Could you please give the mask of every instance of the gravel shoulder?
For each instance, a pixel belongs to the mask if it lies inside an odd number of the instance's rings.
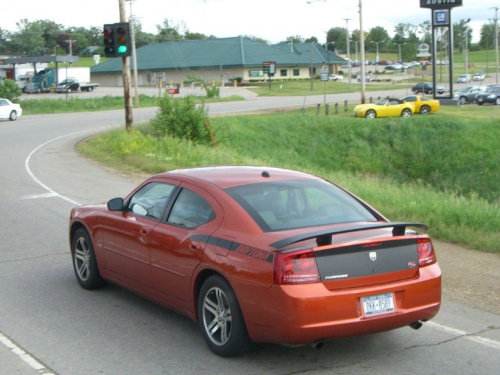
[[[433,241],[437,255],[438,261],[442,270],[442,285],[443,299],[453,301],[471,307],[498,314],[500,314],[500,256],[497,254],[481,252],[465,248],[451,244],[437,241]]]

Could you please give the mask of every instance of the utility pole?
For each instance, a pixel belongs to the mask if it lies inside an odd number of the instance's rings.
[[[138,82],[138,75],[137,58],[135,40],[135,25],[134,23],[135,19],[133,15],[132,6],[133,0],[126,0],[130,2],[130,19],[129,24],[130,22],[131,39],[132,49],[133,71],[134,83],[135,99],[135,103],[137,107],[139,105]]]
[[[365,46],[362,17],[363,19],[362,12],[362,0],[359,0],[359,12],[360,34],[360,51],[361,57],[360,66],[361,76],[360,74],[361,82],[361,104],[365,104],[365,93],[366,89],[365,74]]]
[[[495,24],[495,46],[496,66],[496,84],[500,83],[499,82],[498,80],[499,68],[499,39],[498,20],[498,7],[494,7],[495,13],[495,20],[494,18]]]
[[[130,60],[128,56],[124,56],[122,59],[122,72],[124,92],[125,118],[126,124],[126,128],[129,132],[132,128],[133,124],[132,99],[130,93],[131,80],[130,73]],[[119,0],[120,22],[126,22],[125,0]]]
[[[350,92],[351,90],[351,68],[350,49],[350,43],[349,30],[348,23],[350,19],[348,18],[343,19],[346,21],[346,31],[347,49],[348,69],[348,86]]]
[[[69,55],[72,56],[72,43],[76,41],[77,40],[72,40],[70,36],[70,39],[64,41],[67,42],[69,45]]]

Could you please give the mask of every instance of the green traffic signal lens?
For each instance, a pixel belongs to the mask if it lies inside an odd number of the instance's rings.
[[[125,45],[120,45],[119,47],[118,45],[117,52],[120,54],[126,54],[128,50],[127,46]]]

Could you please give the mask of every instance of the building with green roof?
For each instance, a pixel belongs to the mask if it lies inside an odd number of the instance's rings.
[[[342,64],[346,61],[333,53],[329,53],[321,47],[311,43],[295,44],[292,49],[286,45],[269,46],[255,41],[249,38],[241,37],[177,41],[149,44],[136,50],[138,81],[138,86],[158,86],[161,80],[163,84],[178,83],[195,79],[202,79],[206,82],[219,83],[223,81],[227,82],[238,77],[247,82],[254,80],[266,80],[268,75],[263,72],[263,63],[271,61],[276,63],[276,71],[273,79],[302,79],[310,77],[310,69],[314,74],[323,67],[333,64]],[[123,86],[122,58],[112,58],[91,68],[92,80],[104,86]],[[131,58],[131,69],[135,68]]]

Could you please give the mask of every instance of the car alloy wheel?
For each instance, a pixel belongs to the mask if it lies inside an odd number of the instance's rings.
[[[500,105],[500,97],[497,97],[495,103],[497,104],[495,105]]]
[[[234,293],[227,281],[218,275],[210,276],[203,284],[198,299],[198,317],[201,330],[208,345],[213,352],[223,357],[238,355],[248,351],[252,343],[248,335],[238,302]]]
[[[401,114],[402,117],[406,118],[411,117],[412,113],[410,109],[407,108],[403,109],[403,110]]]
[[[375,110],[370,109],[370,110],[367,111],[365,117],[371,119],[373,119],[377,117]]]
[[[85,229],[82,228],[77,230],[73,238],[72,245],[72,253],[74,269],[77,280],[82,287],[86,289],[96,289],[101,288],[106,285],[106,281],[100,276],[92,243],[90,237]]]
[[[462,105],[467,104],[467,100],[466,98],[462,96],[462,97],[459,98],[459,103]]]
[[[17,112],[15,111],[13,111],[10,113],[9,120],[14,121],[17,119]]]
[[[430,107],[426,105],[423,105],[420,110],[420,113],[423,114],[429,114],[430,112]]]

